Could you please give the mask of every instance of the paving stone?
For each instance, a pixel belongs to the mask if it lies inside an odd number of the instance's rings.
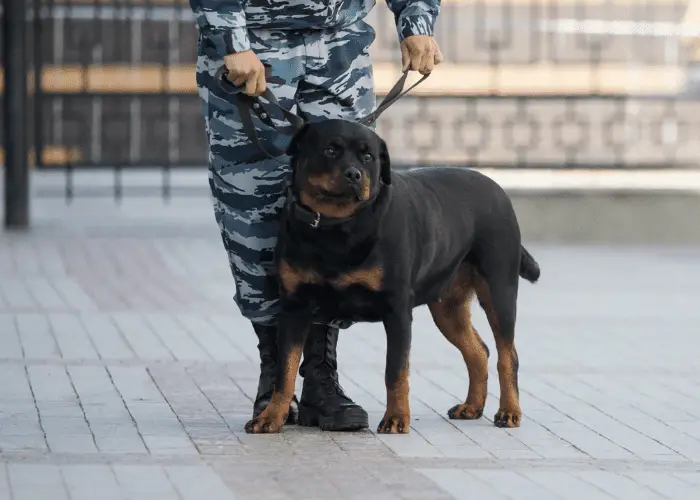
[[[68,500],[69,498],[60,469],[57,465],[39,464],[9,463],[7,467],[9,479],[10,487],[15,500]]]
[[[183,500],[197,500],[204,498],[211,500],[234,500],[235,496],[226,486],[221,478],[209,468],[203,467],[194,467],[172,466],[165,469],[170,480],[181,496]]]
[[[46,316],[38,313],[21,313],[16,316],[17,326],[24,353],[27,358],[49,359],[61,359],[61,352],[52,333]]]
[[[418,471],[431,479],[454,498],[460,498],[467,492],[474,498],[487,498],[491,500],[506,500],[510,498],[499,492],[491,485],[474,477],[464,470],[454,469],[424,469]]]
[[[6,464],[0,462],[0,499],[5,500],[11,500],[11,494],[7,468]]]
[[[564,471],[552,470],[535,470],[530,469],[520,472],[521,475],[538,484],[562,498],[573,500],[588,500],[592,499],[609,500],[617,497],[611,495],[594,485],[584,481],[571,474]]]
[[[579,471],[571,472],[577,477],[620,499],[630,498],[650,500],[657,500],[664,497],[645,486],[624,475],[615,473],[610,471],[595,470],[593,471]]]
[[[93,343],[99,354],[101,359],[112,360],[133,359],[135,355],[128,343],[119,332],[116,326],[108,315],[102,314],[87,313],[80,316],[86,330],[91,337]]]
[[[94,360],[99,359],[99,355],[93,345],[89,335],[86,332],[78,316],[71,313],[56,313],[49,315],[48,319],[50,326],[60,350],[64,358],[72,360],[80,360],[87,359]]]
[[[110,466],[100,464],[98,465],[70,465],[61,467],[61,471],[67,488],[69,492],[71,500],[91,500],[95,498],[96,492],[99,492],[99,498],[106,500],[123,500],[122,490]]]
[[[23,355],[22,347],[16,325],[14,316],[8,313],[0,313],[0,359],[22,359]]]
[[[178,494],[162,467],[156,466],[118,465],[114,465],[113,470],[117,480],[126,498],[130,500],[179,500]]]
[[[638,247],[610,248],[545,245],[528,246],[543,267],[542,283],[521,287],[516,342],[520,359],[520,389],[523,420],[519,429],[496,429],[491,422],[500,402],[495,343],[482,311],[474,305],[474,322],[491,351],[488,396],[484,417],[475,421],[449,420],[445,412],[465,399],[469,380],[461,355],[438,332],[425,308],[415,310],[410,382],[411,434],[398,436],[377,435],[375,429],[385,410],[384,368],[386,341],[381,324],[357,325],[341,333],[338,358],[343,388],[370,413],[370,430],[353,433],[332,433],[288,425],[280,435],[252,436],[244,432],[257,386],[258,361],[255,335],[232,303],[233,284],[209,203],[198,205],[205,229],[161,229],[158,235],[139,226],[137,215],[115,227],[76,229],[69,235],[35,232],[2,236],[0,252],[0,500],[52,500],[93,498],[141,500],[233,499],[442,499],[471,497],[483,499],[695,499],[700,488],[700,377],[696,367],[700,340],[689,334],[700,319],[695,306],[700,300],[700,251]],[[111,211],[112,223],[125,215]]]
[[[153,330],[146,320],[140,314],[129,312],[116,313],[112,317],[114,322],[132,347],[138,358],[144,360],[170,360],[174,359],[168,349],[160,338]]]

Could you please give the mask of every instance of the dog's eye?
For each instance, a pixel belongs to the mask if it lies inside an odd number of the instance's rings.
[[[326,156],[332,157],[336,155],[336,150],[332,147],[329,147],[323,151]]]
[[[373,157],[370,153],[366,153],[361,156],[363,163],[368,163],[372,161]]]

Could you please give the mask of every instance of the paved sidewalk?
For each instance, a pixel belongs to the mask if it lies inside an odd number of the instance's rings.
[[[288,426],[280,436],[248,436],[243,431],[257,383],[255,336],[231,302],[232,283],[221,243],[206,203],[193,201],[186,221],[158,224],[153,210],[148,224],[83,212],[84,227],[64,227],[44,210],[39,227],[27,235],[0,234],[0,499],[29,500],[431,499],[674,499],[700,499],[700,248],[665,248],[529,247],[543,267],[539,285],[522,284],[516,340],[521,362],[520,383],[524,418],[520,429],[494,429],[491,419],[497,408],[498,380],[493,356],[486,418],[471,422],[447,420],[445,411],[465,397],[468,379],[460,355],[438,332],[425,308],[416,310],[411,380],[413,423],[410,435],[384,437],[372,432],[334,433]],[[384,336],[380,325],[357,325],[342,333],[338,351],[342,380],[349,394],[368,410],[373,429],[383,413]],[[479,308],[475,321],[493,353],[494,343]]]

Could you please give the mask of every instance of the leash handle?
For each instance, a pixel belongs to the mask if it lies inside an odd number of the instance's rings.
[[[239,113],[244,131],[253,144],[269,158],[281,164],[277,157],[284,155],[285,151],[273,146],[269,148],[264,147],[253,122],[252,115],[254,114],[266,125],[284,135],[293,135],[306,123],[302,118],[283,107],[268,88],[261,96],[272,106],[281,112],[291,125],[285,126],[279,126],[274,123],[266,106],[259,97],[249,96],[243,92],[243,88],[237,86],[227,78],[227,69],[223,66],[216,71],[215,78],[222,90],[228,94],[234,96],[234,101]],[[270,77],[271,71],[270,66],[265,66],[266,79]]]
[[[282,107],[269,88],[259,97],[249,96],[243,92],[243,88],[237,86],[227,78],[227,70],[225,66],[221,66],[215,74],[215,79],[224,92],[235,97],[234,101],[240,114],[244,131],[252,142],[268,157],[279,163],[278,157],[284,155],[285,151],[273,147],[269,150],[263,146],[251,116],[255,114],[264,124],[285,135],[293,135],[305,125],[306,121],[298,115]],[[425,75],[407,89],[403,90],[409,72],[407,69],[386,95],[374,111],[359,120],[358,123],[368,126],[374,123],[384,111],[430,76],[430,74]],[[261,97],[271,106],[279,110],[290,125],[286,126],[281,126],[274,124],[265,103],[261,102]],[[271,68],[265,65],[265,75],[268,80],[271,75]]]
[[[403,90],[409,71],[410,70],[406,70],[386,95],[382,101],[373,112],[359,120],[359,123],[368,126],[375,122],[383,112],[398,100],[409,92],[429,77],[430,74],[423,75],[421,78],[407,89]]]
[[[249,96],[243,93],[243,88],[237,86],[230,81],[227,76],[227,71],[224,65],[216,71],[215,77],[218,82],[221,89],[225,92],[232,95],[238,95],[239,98],[245,96],[257,101],[259,106],[262,107],[262,104],[258,102],[261,97],[274,107],[280,111],[293,127],[300,128],[304,125],[305,121],[296,114],[284,108],[279,102],[268,87],[260,97]],[[265,77],[269,80],[271,76],[271,67],[266,65],[265,68]],[[253,106],[254,110],[260,108]],[[281,127],[274,127],[278,129]]]

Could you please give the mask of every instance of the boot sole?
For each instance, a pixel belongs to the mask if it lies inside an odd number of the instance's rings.
[[[367,413],[360,407],[354,407],[330,416],[321,415],[315,408],[304,406],[301,402],[298,406],[298,425],[308,427],[318,427],[324,431],[351,431],[364,429],[369,427]]]

